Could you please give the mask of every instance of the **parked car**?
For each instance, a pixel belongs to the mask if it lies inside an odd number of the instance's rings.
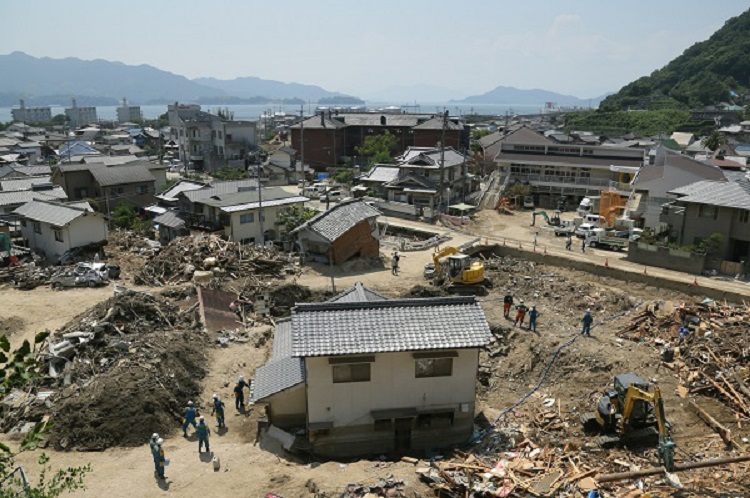
[[[82,273],[89,270],[93,270],[99,273],[104,279],[115,279],[119,278],[121,272],[120,265],[100,262],[96,262],[92,263],[79,263],[74,270],[79,273]]]
[[[92,269],[84,269],[80,272],[73,270],[66,270],[59,272],[51,277],[50,284],[53,289],[61,289],[67,287],[94,287],[107,284],[107,280],[103,278],[100,273]]]
[[[342,191],[331,191],[321,194],[319,200],[322,202],[336,202],[342,199]]]
[[[589,223],[584,223],[578,226],[575,231],[575,235],[579,238],[585,238],[588,233],[598,228],[597,225]]]

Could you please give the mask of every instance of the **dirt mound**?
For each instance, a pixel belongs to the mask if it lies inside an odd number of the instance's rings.
[[[138,284],[161,286],[190,281],[195,271],[212,271],[216,280],[252,275],[281,276],[287,263],[283,255],[276,248],[263,248],[226,241],[214,235],[202,235],[196,236],[180,237],[172,241],[154,257],[149,259],[135,276],[134,281]]]
[[[434,297],[447,296],[450,294],[442,288],[438,287],[433,287],[418,285],[416,285],[409,290],[403,297],[410,298],[425,298]]]
[[[53,393],[44,405],[37,405],[31,419],[39,419],[49,412],[53,413],[50,441],[56,448],[98,450],[114,446],[130,446],[143,444],[153,432],[166,432],[179,425],[182,409],[188,400],[197,398],[200,391],[199,381],[206,373],[207,358],[203,350],[210,343],[197,318],[197,303],[182,310],[163,297],[137,292],[125,292],[95,306],[70,322],[52,337],[49,348],[49,382],[39,390],[51,388]]]

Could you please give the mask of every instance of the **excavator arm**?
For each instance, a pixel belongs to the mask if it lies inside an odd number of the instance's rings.
[[[626,428],[630,422],[637,401],[642,400],[654,407],[654,414],[656,421],[659,438],[659,442],[658,453],[665,467],[669,470],[673,468],[674,464],[674,449],[677,445],[672,441],[666,419],[663,401],[659,387],[654,387],[652,392],[645,391],[633,385],[628,388],[624,401],[622,418],[620,422],[621,426],[618,428],[622,434],[631,429]]]
[[[459,253],[459,251],[457,248],[448,246],[437,252],[432,255],[436,275],[442,275],[442,269],[440,265],[440,259],[444,258],[451,255]]]

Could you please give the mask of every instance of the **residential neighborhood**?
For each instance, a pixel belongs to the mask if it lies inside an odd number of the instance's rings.
[[[680,4],[673,0],[644,5],[488,3],[475,10],[436,0],[427,9],[405,2],[395,9],[319,4],[95,4],[85,0],[78,6],[17,2],[0,6],[6,50],[0,64],[0,497],[261,496],[267,498],[639,498],[745,498],[750,488],[750,75],[750,10],[733,2]]]

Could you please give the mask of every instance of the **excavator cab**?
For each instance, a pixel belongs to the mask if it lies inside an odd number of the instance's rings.
[[[456,254],[448,257],[447,260],[448,271],[451,278],[461,277],[464,271],[469,269],[471,264],[470,257],[464,254]]]

